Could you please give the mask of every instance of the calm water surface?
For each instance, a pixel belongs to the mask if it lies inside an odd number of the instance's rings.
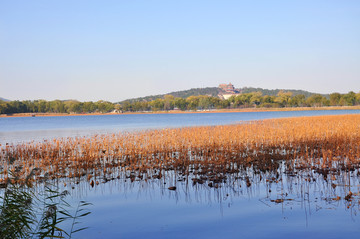
[[[360,110],[322,110],[316,111],[313,110],[309,111],[290,111],[268,112],[251,112],[229,113],[209,113],[187,114],[147,114],[125,115],[76,116],[48,117],[26,117],[0,118],[0,144],[33,141],[41,141],[44,139],[49,139],[59,137],[63,137],[86,136],[95,134],[112,133],[122,131],[128,131],[148,129],[174,127],[181,127],[207,125],[213,125],[232,124],[242,121],[257,120],[273,118],[323,115],[352,114],[359,114]]]
[[[242,179],[229,178],[217,188],[210,188],[207,183],[194,185],[190,182],[177,181],[175,177],[170,175],[163,180],[131,181],[122,179],[99,184],[93,188],[86,181],[79,184],[69,184],[65,187],[72,193],[74,201],[82,199],[94,203],[89,208],[92,214],[82,220],[83,225],[91,228],[77,234],[80,238],[305,238],[341,238],[352,237],[357,238],[360,232],[360,221],[358,196],[354,197],[353,201],[345,201],[344,197],[350,189],[354,193],[359,193],[359,178],[356,173],[349,175],[342,175],[337,178],[338,185],[335,189],[319,175],[313,175],[314,182],[305,181],[306,175],[288,176],[281,172],[277,183],[266,181],[275,176],[268,173],[263,174],[261,178],[245,171],[252,184],[249,188]],[[341,184],[342,177],[348,177],[352,179],[350,185]],[[178,187],[176,191],[167,190],[170,185]],[[277,204],[276,199],[285,199]],[[343,199],[334,200],[338,195]]]

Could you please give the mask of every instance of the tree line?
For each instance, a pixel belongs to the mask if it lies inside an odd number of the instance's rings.
[[[31,101],[27,100],[25,101],[10,101],[6,102],[4,101],[0,101],[0,114],[26,113],[91,113],[98,112],[105,113],[113,111],[115,106],[113,103],[105,101],[89,102],[81,102],[74,100],[61,101],[61,100],[48,101],[44,100],[39,100]]]
[[[290,92],[280,91],[276,96],[264,95],[260,92],[245,93],[232,96],[228,99],[221,99],[217,97],[203,95],[197,96],[192,96],[185,98],[175,97],[171,95],[166,95],[161,99],[157,99],[149,101],[140,101],[134,102],[126,101],[119,103],[113,103],[105,101],[90,102],[81,102],[73,100],[65,101],[58,100],[50,101],[43,100],[27,101],[0,101],[0,114],[27,113],[97,113],[95,112],[105,113],[114,111],[119,112],[159,111],[178,110],[193,110],[230,109],[258,107],[268,108],[297,107],[311,107],[334,106],[349,106],[360,105],[360,93],[355,93],[351,91],[347,94],[333,93],[326,97],[319,94],[314,94],[310,96],[306,97],[302,94],[294,94]]]
[[[296,107],[311,107],[334,106],[349,106],[360,105],[360,92],[356,94],[352,91],[346,94],[333,93],[326,97],[319,94],[314,94],[310,96],[306,97],[302,94],[293,95],[293,93],[289,92],[280,91],[276,96],[264,95],[260,92],[245,93],[232,96],[228,99],[221,99],[217,97],[207,96],[203,95],[199,96],[191,96],[185,99],[181,98],[176,98],[170,95],[166,95],[163,99],[158,99],[151,101],[127,102],[129,101],[122,102],[121,107],[122,111],[147,111],[170,110],[176,109],[181,110],[196,110],[221,109],[252,108],[250,107],[269,108]]]

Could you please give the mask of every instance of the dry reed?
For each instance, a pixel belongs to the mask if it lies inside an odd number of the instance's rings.
[[[212,187],[226,180],[229,175],[238,175],[242,171],[251,169],[253,173],[274,172],[275,176],[279,167],[285,167],[286,174],[293,175],[305,169],[311,170],[323,176],[325,180],[330,176],[334,177],[340,171],[356,171],[360,166],[360,115],[335,116],[304,117],[266,120],[233,125],[151,130],[137,132],[106,135],[97,135],[90,137],[64,138],[49,140],[39,143],[34,142],[11,145],[0,145],[0,185],[6,185],[11,180],[23,183],[32,183],[47,177],[52,179],[66,177],[76,180],[87,179],[92,185],[100,179],[107,181],[115,178],[126,177],[132,181],[137,180],[155,178],[161,179],[166,171],[172,171],[179,175],[179,180],[188,180],[188,176],[192,175],[192,184],[207,182]],[[251,186],[251,180],[245,175],[244,180],[247,186]]]

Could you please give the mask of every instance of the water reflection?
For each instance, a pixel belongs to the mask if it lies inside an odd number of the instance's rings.
[[[192,173],[186,175],[182,172],[171,170],[164,170],[160,179],[155,175],[146,175],[130,172],[125,172],[116,178],[108,177],[97,178],[94,185],[85,180],[81,181],[77,180],[68,181],[67,187],[73,189],[76,196],[81,198],[97,194],[121,194],[121,198],[126,200],[127,196],[140,200],[169,200],[181,203],[217,204],[223,207],[231,207],[234,199],[239,198],[250,200],[258,200],[265,207],[281,206],[282,211],[285,208],[290,209],[296,206],[304,208],[309,213],[313,210],[343,208],[355,217],[358,213],[360,200],[359,195],[359,169],[332,171],[325,175],[317,170],[305,169],[289,172],[283,161],[276,170],[263,172],[255,170],[253,167],[240,170],[234,173],[217,174],[216,178]]]
[[[311,169],[301,169],[290,171],[286,166],[285,162],[280,162],[277,167],[271,170],[261,171],[254,167],[245,167],[234,173],[226,172],[222,174],[217,174],[216,180],[205,174],[201,174],[190,166],[191,173],[187,174],[180,170],[164,170],[149,174],[130,171],[124,171],[118,178],[109,176],[94,178],[94,185],[85,178],[60,179],[57,182],[61,189],[70,191],[74,202],[84,199],[93,204],[91,208],[92,214],[82,219],[83,225],[90,228],[77,234],[81,238],[107,238],[111,237],[136,238],[215,238],[221,237],[236,238],[243,236],[249,238],[287,238],[295,232],[302,231],[298,238],[305,236],[310,238],[320,235],[337,237],[344,236],[354,236],[359,230],[359,220],[357,216],[359,212],[359,169],[329,171],[326,175],[322,171]],[[254,232],[254,226],[260,228]]]
[[[45,183],[34,188],[30,185],[18,185],[15,183],[10,183],[0,190],[0,238],[72,238],[73,234],[86,229],[88,227],[79,227],[80,220],[90,214],[88,208],[91,204],[84,201],[80,201],[75,205],[69,205],[68,200],[69,193],[67,190],[61,191],[55,184]]]

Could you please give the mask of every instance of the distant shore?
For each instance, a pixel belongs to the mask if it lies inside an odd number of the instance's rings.
[[[108,113],[25,113],[5,114],[1,114],[0,118],[21,117],[39,117],[62,116],[83,116],[106,115],[120,115],[143,114],[183,114],[206,113],[219,113],[242,112],[254,112],[289,111],[293,111],[316,110],[360,110],[360,106],[332,106],[328,107],[298,107],[276,108],[254,108],[232,109],[212,109],[208,110],[188,111],[175,110],[163,111],[146,111],[117,113],[112,113],[114,112]]]

